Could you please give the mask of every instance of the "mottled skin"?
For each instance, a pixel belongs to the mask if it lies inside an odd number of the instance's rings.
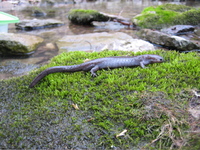
[[[31,83],[29,86],[29,88],[31,88],[35,86],[40,80],[49,74],[59,72],[69,72],[86,71],[90,71],[92,76],[94,77],[97,76],[95,72],[101,69],[111,68],[110,69],[122,67],[129,67],[140,66],[143,68],[145,68],[145,64],[146,65],[154,63],[159,63],[163,62],[163,57],[162,57],[158,55],[154,55],[146,54],[148,55],[130,56],[126,56],[112,57],[108,57],[96,59],[83,63],[78,65],[64,66],[57,66],[48,68],[40,73]]]

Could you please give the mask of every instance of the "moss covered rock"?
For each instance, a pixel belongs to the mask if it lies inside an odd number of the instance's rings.
[[[35,71],[26,76],[0,81],[0,98],[1,110],[0,133],[1,149],[74,149],[109,149],[113,148],[120,149],[158,149],[183,148],[187,144],[194,150],[199,150],[199,143],[193,140],[199,141],[199,135],[198,128],[199,120],[195,120],[188,112],[189,103],[192,99],[193,95],[190,89],[200,89],[200,71],[199,54],[195,53],[181,54],[177,52],[161,51],[142,52],[137,53],[120,51],[108,51],[88,53],[79,51],[77,52],[63,53],[53,58],[50,63]],[[133,68],[121,68],[110,70],[100,70],[97,77],[92,78],[90,72],[86,73],[81,72],[69,73],[55,73],[47,76],[33,88],[29,90],[28,86],[35,76],[43,70],[49,67],[61,65],[70,65],[82,63],[86,59],[93,59],[103,57],[128,55],[130,56],[144,54],[159,54],[165,58],[165,63],[151,64],[145,70],[139,67]],[[123,136],[119,136],[119,134],[126,129],[127,131]],[[198,99],[195,104],[199,106]],[[194,132],[198,135],[194,138]]]
[[[144,9],[140,15],[134,17],[133,20],[134,23],[143,28],[149,28],[158,29],[172,25],[181,24],[196,25],[200,23],[200,9],[183,5],[169,4],[165,4],[163,5],[155,6],[151,6]]]
[[[34,51],[37,47],[39,44],[43,42],[43,39],[39,37],[31,35],[20,34],[8,33],[1,33],[0,36],[0,54],[5,55],[27,55]]]
[[[75,24],[86,25],[92,25],[90,24],[94,21],[108,21],[109,18],[106,16],[95,10],[90,10],[78,9],[74,9],[70,11],[68,17],[68,18],[71,22]]]

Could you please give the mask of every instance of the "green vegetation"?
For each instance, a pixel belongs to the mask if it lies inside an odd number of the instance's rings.
[[[172,25],[181,24],[186,25],[198,25],[200,22],[200,9],[183,5],[169,4],[165,4],[163,5],[155,6],[151,6],[146,8],[142,11],[141,15],[134,17],[133,20],[136,24],[143,28],[147,28],[158,29]]]
[[[138,53],[119,51],[105,51],[92,53],[78,52],[63,53],[53,58],[49,64],[40,68],[26,76],[0,81],[0,104],[1,110],[0,133],[1,148],[14,149],[28,148],[37,149],[69,149],[78,148],[82,149],[86,148],[91,149],[97,148],[102,149],[109,149],[112,147],[117,147],[121,149],[132,149],[136,148],[159,149],[180,148],[186,145],[199,148],[199,144],[194,142],[199,136],[194,136],[190,130],[194,129],[199,122],[189,115],[188,109],[190,100],[194,96],[190,89],[200,89],[200,57],[199,53],[191,53],[185,54],[172,51],[155,51]],[[35,76],[40,72],[48,67],[60,65],[70,65],[82,63],[86,59],[92,59],[109,56],[134,55],[144,54],[145,53],[157,54],[164,57],[166,61],[164,63],[152,64],[145,69],[139,67],[131,68],[122,68],[110,70],[101,70],[95,78],[91,77],[90,72],[60,73],[51,74],[46,77],[33,88],[29,90],[28,86]],[[125,129],[128,129],[124,136],[117,137],[115,136]],[[76,103],[79,109],[73,107]]]
[[[74,9],[70,10],[70,11],[68,15],[68,18],[71,22],[75,24],[86,25],[92,25],[90,24],[94,21],[108,21],[109,18],[107,17],[95,10],[91,10],[77,9]]]

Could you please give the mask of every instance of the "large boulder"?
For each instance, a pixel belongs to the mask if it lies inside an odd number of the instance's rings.
[[[154,50],[154,46],[148,42],[144,41],[145,40],[134,39],[130,36],[126,34],[121,32],[111,33],[104,32],[102,33],[96,33],[77,35],[69,35],[65,36],[57,41],[58,49],[59,47],[60,52],[67,51],[101,51],[107,49],[112,50],[116,50],[135,51],[141,51]]]
[[[196,49],[200,49],[200,46],[194,43],[189,40],[185,39],[181,37],[169,35],[170,34],[163,33],[159,31],[156,31],[148,29],[142,29],[142,30],[138,32],[138,36],[145,40],[146,40],[152,43],[157,44],[162,46],[167,47],[171,49],[182,51],[187,51]]]
[[[23,20],[19,22],[21,23],[17,23],[15,24],[17,29],[24,30],[32,30],[39,29],[48,28],[55,27],[59,26],[64,25],[64,22],[60,21],[61,20],[51,19],[35,19],[31,20]]]
[[[31,53],[36,49],[39,44],[43,42],[43,39],[39,37],[31,35],[20,34],[8,33],[1,33],[0,36],[0,54],[3,55],[27,55]]]

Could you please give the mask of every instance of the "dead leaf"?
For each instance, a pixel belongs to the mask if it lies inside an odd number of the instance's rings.
[[[124,130],[120,133],[115,136],[117,137],[124,136],[127,131],[127,129]]]
[[[78,105],[73,103],[72,106],[75,108],[73,109],[79,110],[79,109]]]

